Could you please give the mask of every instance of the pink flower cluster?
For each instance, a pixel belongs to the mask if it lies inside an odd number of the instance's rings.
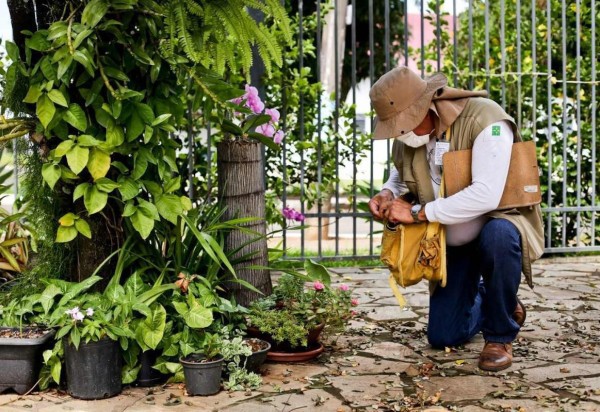
[[[276,144],[280,144],[283,140],[284,134],[282,130],[276,130],[277,123],[280,118],[280,112],[276,109],[266,109],[264,104],[261,100],[257,88],[246,84],[245,88],[246,94],[232,100],[231,101],[236,104],[241,105],[242,103],[256,114],[259,114],[263,112],[271,117],[271,119],[268,123],[258,126],[255,131],[273,139]]]
[[[93,316],[94,312],[93,308],[89,308],[87,309],[85,314],[81,312],[79,307],[73,307],[75,308],[65,311],[65,314],[68,314],[75,321],[80,321],[84,319],[86,315],[89,317]]]
[[[298,222],[302,222],[305,220],[305,216],[301,213],[292,208],[286,206],[282,209],[282,213],[285,218],[289,220],[293,220]]]
[[[325,287],[323,283],[319,281],[315,281],[313,284],[313,288],[317,291],[320,291],[324,290]]]

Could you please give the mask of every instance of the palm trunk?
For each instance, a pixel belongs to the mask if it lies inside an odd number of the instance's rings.
[[[227,140],[220,143],[217,148],[218,181],[219,197],[226,208],[223,219],[254,217],[260,219],[243,225],[247,228],[259,233],[261,237],[237,230],[232,232],[226,239],[225,248],[226,252],[236,251],[230,259],[235,260],[245,255],[252,254],[249,258],[241,262],[235,262],[234,267],[238,278],[248,282],[267,296],[273,290],[269,271],[265,269],[251,269],[247,266],[264,266],[268,265],[267,243],[266,239],[264,169],[261,144],[253,141],[233,141]],[[263,296],[231,281],[228,286],[239,304],[247,306],[253,301]]]

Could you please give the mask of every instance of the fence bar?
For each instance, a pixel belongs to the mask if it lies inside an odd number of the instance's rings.
[[[340,214],[339,195],[340,189],[339,156],[340,151],[339,148],[340,143],[339,140],[339,109],[340,101],[339,78],[339,67],[340,57],[338,51],[338,35],[339,31],[338,6],[338,0],[334,0],[334,26],[335,30],[334,41],[335,54],[334,52],[335,72],[335,109],[334,113],[335,125],[335,150],[336,156],[335,165],[336,185],[335,183],[336,191],[335,197],[336,199],[336,213]],[[339,219],[337,219],[335,225],[335,254],[339,256]]]
[[[425,57],[424,28],[424,1],[420,1],[420,29],[421,27],[420,33],[421,39],[420,37],[421,53],[421,76],[424,77],[425,73]]]
[[[552,89],[553,85],[552,80],[552,47],[551,6],[551,2],[547,2],[546,6],[547,22],[546,20],[547,34],[547,80],[546,84],[547,90],[547,112],[548,114],[547,119],[548,159],[553,159],[553,136],[554,132],[552,124],[552,119],[550,115],[552,112]],[[547,193],[547,204],[551,206],[553,197],[552,194],[553,189],[552,174],[552,161],[548,161],[547,180],[548,184]],[[547,215],[546,228],[546,246],[548,249],[551,245],[552,233],[552,219],[549,213]]]
[[[596,207],[596,123],[596,115],[598,108],[598,103],[596,99],[596,83],[592,83],[591,87],[592,111],[591,124],[592,140],[591,144],[592,156],[592,200],[591,204]],[[592,18],[591,21],[591,78],[592,82],[596,82],[596,65],[597,59],[595,46],[596,42],[596,19]],[[593,247],[596,243],[596,213],[591,213],[591,225],[592,229],[591,238],[591,244]],[[591,16],[596,16],[596,12],[595,7],[596,1],[592,0],[590,8],[591,12]]]
[[[357,218],[355,214],[357,213],[357,158],[356,147],[357,131],[356,92],[356,83],[357,81],[356,74],[356,8],[354,2],[352,6],[351,24],[352,62],[351,86],[352,90],[352,103],[354,107],[354,113],[352,123],[352,130],[353,166],[352,191],[353,195],[352,199],[353,227],[353,255],[357,255]]]
[[[563,154],[562,187],[562,205],[567,204],[567,182],[568,178],[567,173],[567,145],[568,141],[567,120],[567,102],[568,90],[566,80],[567,80],[566,63],[566,32],[566,4],[563,0],[562,5],[561,22],[562,44],[562,132]],[[562,247],[566,246],[566,237],[567,217],[566,213],[563,213],[562,218]]]
[[[581,86],[580,82],[581,78],[581,69],[580,65],[581,59],[581,42],[580,44],[581,34],[580,7],[580,0],[576,0],[576,5],[576,62],[576,108],[577,130],[577,142],[576,146],[577,160],[577,168],[576,187],[577,193],[576,198],[577,206],[581,207],[581,162],[582,158],[581,129]],[[581,246],[581,213],[579,210],[576,215],[576,226],[577,246]]]
[[[440,24],[441,26],[440,17],[440,1],[436,0],[436,11],[435,9],[436,17],[436,38],[437,60],[437,71],[439,72],[441,68],[441,29]]]
[[[517,59],[517,73],[518,71],[517,80],[517,125],[520,131],[522,124],[522,109],[521,86],[522,73],[521,56],[521,1],[517,0],[516,5],[516,27],[517,31],[516,35]],[[534,84],[536,79],[533,76],[531,80]]]
[[[468,17],[469,34],[468,39],[468,56],[469,78],[469,89],[473,89],[474,85],[473,64],[473,0],[469,0]]]
[[[506,109],[506,83],[504,75],[506,70],[505,60],[506,52],[505,29],[505,16],[506,12],[505,7],[505,1],[501,0],[500,3],[500,32],[501,54],[501,74],[503,74],[500,78],[501,80],[501,105],[503,109]],[[517,116],[520,117],[520,113],[517,113]]]
[[[301,74],[304,66],[303,43],[303,15],[304,11],[303,4],[303,0],[299,0],[298,4],[299,32],[299,71]],[[300,174],[300,211],[303,215],[305,212],[304,208],[305,190],[304,155],[304,149],[301,149],[300,154],[300,163],[301,167]],[[304,119],[304,98],[303,93],[300,93],[299,100],[299,118]],[[301,243],[300,252],[303,257],[305,253],[305,229],[301,228]],[[304,142],[304,122],[301,120],[299,131],[299,140]]]
[[[318,123],[317,130],[317,163],[318,161],[317,170],[317,198],[320,199],[321,195],[322,175],[322,134],[321,103],[322,93],[318,93],[317,102],[319,109],[317,112],[317,119]],[[318,215],[317,220],[317,230],[318,234],[317,251],[318,256],[321,257],[323,253],[322,248],[322,229],[323,224],[322,209],[322,204],[320,200],[317,204]],[[317,51],[321,50],[322,44],[322,34],[321,5],[321,0],[316,1],[317,7]],[[321,70],[320,53],[316,53],[316,69],[317,81],[321,84]]]
[[[485,3],[484,20],[485,18],[485,61],[486,83],[486,90],[490,93],[490,62],[489,64],[490,59],[489,44],[490,44],[489,33],[489,3],[487,0]]]
[[[538,77],[536,73],[537,71],[537,52],[536,48],[537,34],[536,11],[537,7],[536,0],[531,0],[531,27],[532,51],[531,49],[532,57],[532,116],[531,120],[532,128],[532,140],[537,143],[537,104],[536,100],[537,96],[537,85]]]
[[[453,86],[458,88],[458,75],[457,71],[458,63],[457,38],[457,15],[456,0],[453,0],[453,15],[452,19],[453,25],[453,61],[454,65],[453,76]]]
[[[368,6],[369,8],[369,49],[371,52],[369,55],[369,83],[371,86],[375,82],[374,65],[374,23],[373,0],[369,0]],[[371,143],[370,152],[370,198],[374,197],[374,164],[373,160],[374,154],[374,150],[373,143]],[[374,254],[373,246],[374,240],[374,223],[371,218],[369,225],[370,241],[370,255]],[[374,129],[374,119],[372,106],[370,106],[370,132],[372,133]]]

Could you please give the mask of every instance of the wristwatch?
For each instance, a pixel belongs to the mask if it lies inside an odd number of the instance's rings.
[[[421,210],[423,206],[420,204],[416,204],[411,207],[411,215],[415,223],[418,223],[419,221],[418,215]]]

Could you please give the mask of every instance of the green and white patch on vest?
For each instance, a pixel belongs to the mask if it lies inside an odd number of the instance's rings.
[[[492,126],[492,136],[500,136],[500,126],[496,125]]]

